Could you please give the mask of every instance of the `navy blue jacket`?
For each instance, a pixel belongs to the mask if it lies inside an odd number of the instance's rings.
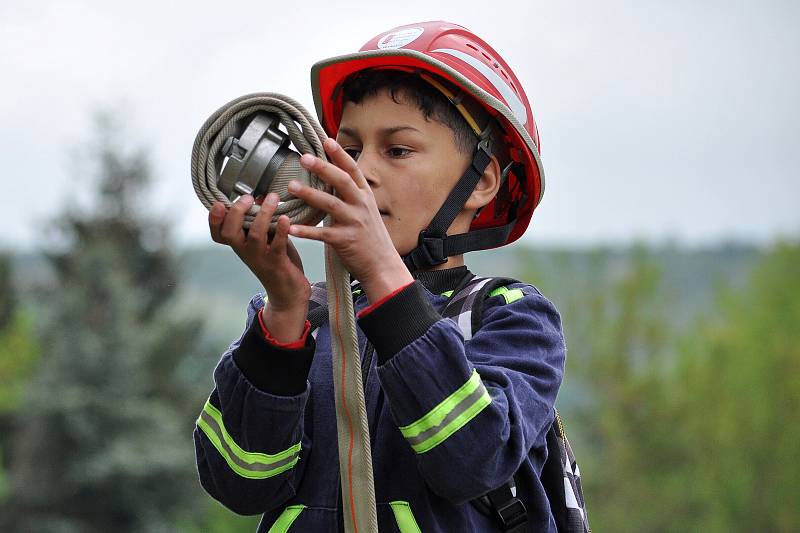
[[[510,286],[516,299],[500,293],[485,300],[480,328],[468,342],[455,322],[440,315],[449,298],[442,294],[455,288],[469,274],[466,267],[417,274],[417,280],[357,321],[370,432],[379,528],[381,532],[498,532],[497,525],[468,502],[505,483],[516,473],[517,493],[528,509],[529,532],[556,531],[539,476],[546,457],[545,433],[553,421],[554,405],[563,374],[566,350],[558,310],[534,286],[519,284]],[[248,304],[246,330],[223,355],[214,372],[215,387],[198,420],[194,435],[201,486],[213,497],[238,514],[263,514],[258,531],[336,532],[342,529],[340,488],[329,327],[324,324],[302,349],[283,349],[266,341],[256,316],[265,301],[259,293]],[[354,300],[357,311],[369,305],[363,294]]]

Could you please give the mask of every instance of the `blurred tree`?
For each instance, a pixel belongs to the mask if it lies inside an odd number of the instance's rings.
[[[14,432],[14,414],[20,403],[25,384],[31,373],[38,356],[38,348],[33,338],[30,318],[18,307],[17,296],[13,287],[10,255],[0,253],[0,385],[0,458],[0,504],[8,497],[9,490],[6,472],[8,468],[8,449],[11,441],[10,437]]]
[[[79,208],[69,204],[53,221],[57,233],[47,253],[58,283],[41,295],[36,321],[42,348],[41,358],[18,414],[8,477],[11,491],[0,522],[6,521],[3,531],[169,531],[175,515],[197,505],[200,493],[194,470],[191,428],[202,398],[181,375],[182,362],[196,356],[194,339],[201,321],[175,317],[170,305],[176,289],[176,270],[165,224],[145,218],[138,207],[151,177],[146,155],[143,149],[129,150],[123,144],[119,129],[108,114],[98,114],[95,140],[89,145],[96,181],[85,188],[97,191],[92,207]]]
[[[664,526],[653,502],[661,497],[659,483],[668,473],[668,465],[663,462],[653,462],[652,457],[664,454],[660,444],[669,439],[669,428],[654,424],[659,415],[660,382],[653,372],[670,352],[669,332],[665,315],[667,311],[661,289],[661,274],[657,264],[644,247],[634,247],[624,263],[613,268],[600,255],[595,257],[594,276],[578,301],[570,307],[572,317],[581,313],[582,319],[576,319],[580,351],[570,367],[591,401],[582,403],[572,426],[579,426],[582,433],[581,442],[591,443],[590,453],[581,454],[589,516],[594,527],[606,531],[658,531]],[[606,275],[596,276],[605,269]]]
[[[687,518],[684,530],[719,531],[796,531],[800,522],[800,465],[794,460],[800,446],[800,307],[800,243],[783,243],[777,245],[755,269],[746,290],[721,292],[718,315],[703,321],[682,345],[679,365],[671,389],[686,391],[672,398],[671,407],[680,423],[676,428],[686,452],[681,465],[684,497],[693,511]]]
[[[661,413],[659,379],[653,373],[670,353],[670,328],[664,315],[668,310],[660,269],[651,252],[644,246],[638,245],[624,253],[604,248],[594,249],[581,257],[556,256],[557,270],[549,269],[532,254],[524,263],[529,266],[525,279],[535,281],[546,293],[551,293],[561,313],[568,350],[567,371],[558,402],[583,475],[582,481],[591,525],[598,531],[658,531],[662,525],[652,503],[659,495],[659,482],[667,473],[667,464],[650,464],[650,456],[661,454],[661,438],[669,428],[654,427],[654,419]],[[548,271],[555,272],[553,280],[541,275]]]
[[[568,378],[558,400],[563,406],[564,394],[580,396],[567,417],[567,433],[582,444],[575,447],[582,470],[590,522],[597,531],[696,531],[713,532],[748,531],[796,531],[800,518],[800,466],[793,461],[800,441],[800,280],[800,244],[783,243],[763,257],[744,286],[733,289],[719,285],[716,303],[703,313],[689,317],[690,329],[677,335],[667,314],[677,308],[664,296],[670,293],[652,256],[642,248],[634,249],[621,265],[602,249],[595,254],[587,271],[565,262],[554,285],[569,279],[569,288],[559,300],[570,354]],[[542,269],[531,257],[528,278],[533,280]],[[546,289],[550,280],[540,280]]]

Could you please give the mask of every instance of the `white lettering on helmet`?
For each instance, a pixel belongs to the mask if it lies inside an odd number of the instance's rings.
[[[509,106],[512,112],[518,120],[523,127],[527,121],[527,111],[523,103],[507,83],[493,70],[484,63],[472,56],[461,51],[452,49],[437,49],[432,52],[446,53],[453,56],[473,67],[481,73],[498,91]]]
[[[377,45],[378,49],[393,49],[403,47],[417,39],[424,32],[424,28],[414,27],[391,32],[385,35],[378,41]]]

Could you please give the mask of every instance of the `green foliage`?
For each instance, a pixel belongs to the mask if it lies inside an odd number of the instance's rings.
[[[567,260],[561,266],[555,299],[563,315],[569,352],[568,374],[558,403],[566,403],[568,433],[576,444],[592,527],[599,531],[794,531],[800,520],[800,468],[794,460],[800,438],[800,275],[800,245],[784,243],[764,256],[744,286],[734,289],[719,285],[715,302],[704,313],[692,316],[687,328],[675,329],[680,322],[667,315],[676,308],[669,297],[676,289],[666,284],[652,253],[636,247],[621,264],[606,251],[598,251],[588,272],[579,271]],[[528,278],[540,279],[544,269],[531,257]],[[547,290],[550,280],[546,277],[538,283]],[[558,283],[569,279],[568,291]]]
[[[0,390],[0,418],[14,412],[18,407],[22,399],[22,393],[39,357],[39,348],[32,336],[33,327],[31,317],[19,310],[0,332],[0,382],[4,384]]]
[[[10,490],[6,472],[8,465],[5,459],[14,427],[13,420],[15,411],[20,405],[24,388],[32,372],[39,355],[39,349],[31,334],[32,329],[30,317],[22,312],[17,306],[17,296],[13,288],[10,258],[6,255],[0,255],[0,385],[0,458],[0,503],[4,502],[9,494]]]
[[[0,451],[4,445],[4,437],[10,433],[7,418],[19,405],[24,387],[32,371],[39,354],[38,348],[32,337],[32,321],[30,315],[23,312],[18,305],[18,297],[12,283],[11,259],[8,255],[0,254],[0,381],[3,385],[0,389]]]
[[[703,322],[683,344],[673,386],[682,386],[686,393],[674,398],[672,403],[676,411],[693,413],[680,419],[687,450],[684,464],[687,498],[691,498],[697,510],[694,526],[705,531],[795,531],[800,519],[800,466],[795,460],[800,440],[800,280],[796,270],[800,260],[800,245],[785,243],[777,246],[754,271],[746,291],[724,291],[719,298],[720,316]]]

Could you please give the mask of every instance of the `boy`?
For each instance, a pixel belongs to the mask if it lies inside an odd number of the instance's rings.
[[[325,323],[311,336],[308,315],[311,289],[289,235],[322,241],[334,247],[359,285],[354,294],[370,431],[379,531],[465,532],[502,530],[496,519],[469,502],[515,479],[517,497],[525,505],[528,531],[556,531],[539,475],[547,455],[545,435],[553,420],[555,399],[562,379],[565,349],[558,310],[531,285],[513,284],[484,300],[479,327],[473,334],[440,314],[451,296],[474,277],[463,263],[463,252],[508,244],[523,234],[542,191],[536,127],[525,94],[509,67],[486,43],[462,27],[440,21],[399,27],[373,38],[359,53],[318,62],[312,69],[312,86],[322,126],[333,137],[324,144],[331,163],[305,154],[300,163],[336,189],[336,196],[292,182],[289,192],[333,216],[335,223],[325,228],[294,225],[282,215],[268,244],[267,231],[279,198],[270,192],[246,235],[241,226],[254,198],[242,196],[227,213],[220,202],[208,214],[212,240],[230,245],[262,283],[269,300],[258,294],[250,301],[246,331],[223,356],[214,373],[216,385],[194,431],[201,484],[214,497],[239,514],[264,514],[258,531],[337,531],[342,525],[329,327]]]

